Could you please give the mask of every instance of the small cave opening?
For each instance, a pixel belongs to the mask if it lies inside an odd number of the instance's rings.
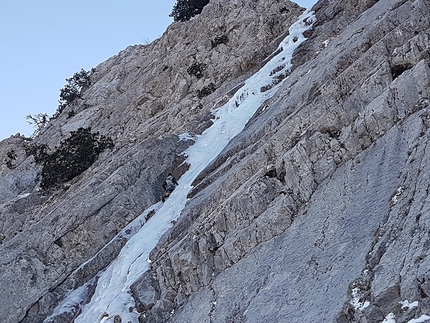
[[[406,71],[412,68],[413,65],[409,63],[404,63],[402,64],[398,64],[391,66],[391,72],[393,80],[394,80],[397,78]]]

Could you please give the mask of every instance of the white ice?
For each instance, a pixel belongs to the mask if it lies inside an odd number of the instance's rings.
[[[138,322],[138,314],[135,310],[130,313],[129,308],[133,308],[135,304],[130,292],[130,287],[149,267],[150,259],[148,259],[150,252],[156,245],[161,237],[172,226],[172,221],[178,218],[186,203],[188,194],[191,189],[191,184],[201,171],[220,154],[232,138],[242,131],[248,121],[262,104],[266,100],[274,95],[283,82],[272,82],[276,76],[290,69],[292,53],[305,39],[303,32],[307,30],[315,19],[312,12],[307,11],[299,17],[298,21],[290,27],[290,33],[279,46],[283,50],[274,57],[259,71],[248,79],[228,103],[213,112],[214,118],[214,124],[199,136],[192,138],[196,142],[190,148],[185,151],[190,168],[180,179],[178,187],[163,204],[159,203],[149,208],[156,209],[156,212],[127,243],[118,256],[105,271],[101,272],[95,293],[90,303],[84,306],[81,315],[76,319],[76,323],[98,322],[102,323],[113,322],[114,315],[119,315],[123,322]],[[268,91],[260,92],[261,86],[274,85]],[[282,65],[283,69],[271,76],[272,71]],[[180,136],[181,140],[191,139],[188,133]],[[64,311],[58,307],[57,312]]]

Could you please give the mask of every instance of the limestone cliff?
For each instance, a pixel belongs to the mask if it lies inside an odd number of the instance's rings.
[[[81,90],[81,98],[72,102],[32,140],[15,136],[0,142],[0,157],[2,161],[0,180],[0,232],[2,240],[0,258],[0,284],[4,296],[0,302],[1,319],[10,322],[42,322],[67,292],[89,281],[115,257],[127,239],[127,235],[115,236],[145,209],[159,200],[162,191],[161,183],[167,173],[172,171],[178,178],[185,169],[177,168],[184,160],[180,155],[191,142],[177,140],[181,133],[199,134],[211,123],[211,109],[231,95],[231,91],[263,64],[264,59],[273,52],[303,9],[290,2],[250,1],[211,1],[198,16],[188,22],[171,24],[161,38],[148,45],[131,46],[95,68],[90,80],[90,85]],[[58,190],[47,192],[39,190],[42,167],[27,152],[30,146],[47,144],[53,151],[73,131],[83,127],[114,139],[115,148],[102,153],[91,167]],[[96,255],[91,262],[85,262]]]
[[[150,254],[151,266],[131,288],[142,322],[381,322],[387,317],[399,323],[430,316],[429,206],[428,201],[430,161],[426,147],[430,133],[430,2],[426,0],[320,0],[314,7],[316,22],[293,57],[293,68],[276,95],[262,106],[239,135],[196,180],[183,214]],[[231,1],[213,0],[192,21],[172,24],[161,38],[148,45],[130,47],[97,67],[80,100],[69,106],[32,141],[16,135],[0,143],[0,159],[9,161],[0,168],[0,251],[0,283],[4,296],[0,304],[0,312],[5,322],[43,322],[66,293],[90,281],[89,289],[96,283],[94,276],[115,258],[128,236],[116,234],[161,195],[160,180],[170,171],[178,177],[185,171],[180,154],[193,142],[177,140],[180,133],[198,134],[210,125],[209,111],[226,101],[245,79],[264,64],[303,9],[287,1]],[[113,138],[116,148],[103,152],[97,161],[85,172],[51,194],[38,190],[40,168],[23,149],[31,143],[55,146],[78,127],[89,127]],[[49,322],[72,322],[78,308],[68,316],[54,318]]]

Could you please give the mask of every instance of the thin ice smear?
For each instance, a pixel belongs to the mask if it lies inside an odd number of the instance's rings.
[[[227,104],[214,111],[214,124],[200,135],[196,137],[194,145],[185,151],[190,168],[179,180],[179,185],[163,205],[152,206],[152,208],[160,207],[157,211],[127,243],[119,255],[104,272],[100,273],[96,290],[91,302],[83,307],[82,314],[74,321],[79,323],[96,322],[113,322],[116,315],[121,317],[122,322],[130,322],[137,323],[139,314],[133,309],[135,304],[130,291],[130,287],[149,267],[149,253],[156,245],[161,237],[171,226],[172,221],[178,218],[186,203],[187,195],[191,189],[191,184],[197,176],[209,163],[215,159],[233,137],[242,131],[248,121],[262,104],[266,100],[274,95],[283,82],[291,65],[292,52],[305,40],[303,32],[310,28],[314,20],[313,12],[308,11],[299,17],[298,21],[290,27],[290,34],[282,42],[279,47],[280,53],[273,58],[259,71],[247,80],[244,85],[230,100]],[[56,310],[61,313],[61,308]]]

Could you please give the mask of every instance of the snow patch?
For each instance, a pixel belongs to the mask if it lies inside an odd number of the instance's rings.
[[[391,204],[393,205],[397,204],[398,200],[398,197],[404,192],[405,188],[401,186],[402,187],[397,188],[397,189],[394,195],[391,200]]]
[[[396,323],[395,319],[395,315],[393,313],[389,313],[384,320],[384,321],[381,322],[383,323]]]
[[[31,193],[26,193],[18,195],[19,196],[15,199],[17,200],[22,199],[31,195]]]
[[[414,319],[411,320],[406,323],[423,323],[428,322],[429,319],[430,321],[430,316],[424,315],[423,314],[420,318]]]
[[[196,139],[195,137],[188,133],[184,133],[180,135],[179,136],[179,140],[182,141],[186,141],[190,140],[195,141]]]
[[[404,300],[406,301],[400,301],[399,304],[401,304],[403,308],[410,309],[418,306],[419,305],[418,301],[415,301],[411,303],[410,304],[408,300]]]
[[[400,301],[399,304],[401,304],[404,311],[405,310],[406,311],[411,309],[415,307],[418,307],[419,303],[418,301],[415,301],[411,303],[407,300],[403,301]],[[430,320],[430,316],[426,315],[422,315],[418,318],[416,318],[408,321],[407,323],[422,323],[427,322]],[[382,323],[396,323],[395,316],[393,313],[389,313],[386,317]]]
[[[361,301],[361,292],[359,288],[357,287],[355,288],[353,288],[351,292],[352,296],[352,298],[350,302],[350,304],[354,306],[355,310],[362,310],[369,306],[371,302],[367,301]]]

